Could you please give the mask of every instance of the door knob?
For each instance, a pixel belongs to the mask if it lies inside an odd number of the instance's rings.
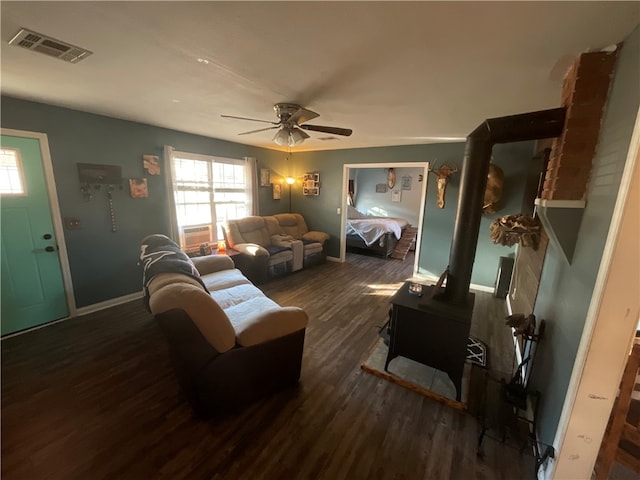
[[[52,238],[52,235],[50,234],[44,234],[43,237],[44,239],[48,240]]]
[[[47,246],[45,249],[45,251],[50,252],[54,252],[55,250],[56,249],[52,246]]]

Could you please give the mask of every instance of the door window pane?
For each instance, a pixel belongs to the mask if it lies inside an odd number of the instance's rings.
[[[3,148],[0,151],[0,194],[5,195],[26,195],[26,190],[25,186],[23,169],[19,151],[15,149]]]

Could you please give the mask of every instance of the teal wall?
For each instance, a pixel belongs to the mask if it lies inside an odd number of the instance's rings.
[[[299,182],[292,189],[292,211],[303,213],[311,228],[329,232],[328,255],[339,257],[340,216],[335,212],[341,203],[343,165],[352,163],[431,162],[462,165],[464,143],[436,144],[294,153],[290,159],[284,152],[234,143],[24,100],[3,96],[1,124],[3,128],[41,132],[48,135],[62,218],[78,217],[82,225],[76,230],[64,230],[77,306],[82,307],[140,291],[141,279],[136,264],[140,240],[149,233],[168,233],[168,220],[166,215],[167,195],[164,176],[147,176],[142,168],[142,154],[162,155],[163,145],[171,145],[178,150],[234,158],[253,156],[258,159],[258,168],[270,168],[272,182],[279,182],[288,175],[300,177],[307,171],[320,171],[322,188],[320,196],[303,196]],[[532,142],[499,145],[494,148],[494,159],[506,172],[505,207],[496,216],[483,217],[472,283],[493,286],[500,256],[512,254],[512,249],[491,244],[488,235],[488,225],[498,215],[519,212],[526,169],[532,154]],[[447,192],[447,202],[444,210],[436,207],[435,177],[430,175],[427,195],[420,267],[422,273],[439,275],[447,266],[458,195],[458,174],[451,177]],[[132,199],[127,188],[113,193],[118,232],[111,232],[105,191],[95,192],[92,201],[83,201],[77,173],[77,163],[113,164],[121,166],[123,178],[146,176],[149,183],[149,199]],[[260,214],[265,215],[288,211],[288,187],[284,185],[282,200],[272,200],[272,187],[259,187]]]
[[[464,143],[448,143],[389,147],[367,148],[296,153],[292,156],[293,174],[300,177],[305,171],[319,170],[322,186],[320,197],[304,197],[299,187],[293,191],[293,210],[303,214],[312,228],[328,232],[331,236],[328,245],[328,255],[339,257],[340,216],[335,211],[341,204],[343,165],[362,163],[431,162],[440,165],[444,163],[461,165],[464,154]],[[496,214],[482,217],[476,256],[471,283],[493,287],[497,273],[499,257],[513,255],[513,248],[494,245],[489,238],[489,224],[502,215],[520,212],[526,175],[533,154],[534,142],[520,142],[495,146],[493,150],[494,163],[503,169],[506,176],[502,207]],[[423,227],[419,265],[420,273],[439,276],[447,266],[457,207],[459,188],[459,174],[454,174],[450,179],[447,189],[445,207],[439,210],[436,205],[437,189],[434,175],[429,175]]]
[[[136,265],[140,240],[149,233],[168,233],[168,222],[166,211],[167,199],[164,175],[156,176],[143,175],[142,154],[162,155],[163,145],[172,145],[178,150],[236,158],[251,156],[257,157],[259,166],[269,163],[279,167],[283,155],[278,152],[91,114],[2,96],[2,128],[42,132],[48,135],[55,179],[62,218],[77,217],[82,222],[78,230],[64,230],[77,307],[82,307],[136,292],[141,290],[141,275]],[[118,231],[112,232],[106,197],[105,191],[95,191],[91,201],[82,201],[76,163],[112,164],[121,166],[123,178],[147,176],[148,180],[149,199],[132,199],[126,184],[125,189],[112,193]],[[271,188],[260,188],[261,213],[270,214],[286,211],[286,204],[271,200]]]
[[[550,242],[543,268],[535,311],[537,318],[546,320],[546,332],[538,350],[532,381],[533,385],[543,393],[540,411],[540,438],[547,443],[553,443],[583,330],[612,216],[640,101],[640,29],[636,29],[625,42],[621,51],[607,105],[591,176],[586,205],[572,262],[570,265],[558,247]]]

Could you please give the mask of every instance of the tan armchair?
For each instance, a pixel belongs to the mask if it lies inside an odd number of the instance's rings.
[[[276,220],[280,233],[302,241],[304,253],[304,266],[306,267],[310,265],[320,263],[326,261],[326,255],[324,252],[324,244],[329,238],[328,233],[317,231],[310,231],[303,216],[297,213],[284,213],[271,216]]]
[[[250,279],[256,282],[264,281],[267,277],[290,271],[290,264],[293,258],[293,253],[288,243],[278,242],[278,238],[272,239],[272,235],[269,231],[264,217],[258,216],[250,216],[240,219],[230,220],[223,225],[223,231],[228,247],[239,252],[243,258],[236,260],[247,267],[240,270],[248,272]]]

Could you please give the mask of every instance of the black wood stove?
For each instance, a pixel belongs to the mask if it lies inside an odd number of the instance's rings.
[[[497,144],[557,137],[564,129],[565,108],[553,109],[486,120],[467,137],[464,159],[461,171],[457,213],[455,222],[445,286],[436,285],[425,289],[421,297],[410,298],[406,285],[390,300],[393,306],[390,330],[389,354],[385,368],[396,355],[404,356],[448,373],[457,390],[456,400],[461,400],[461,383],[466,353],[466,348],[473,310],[474,296],[469,290],[481,220],[484,195],[493,145]]]

